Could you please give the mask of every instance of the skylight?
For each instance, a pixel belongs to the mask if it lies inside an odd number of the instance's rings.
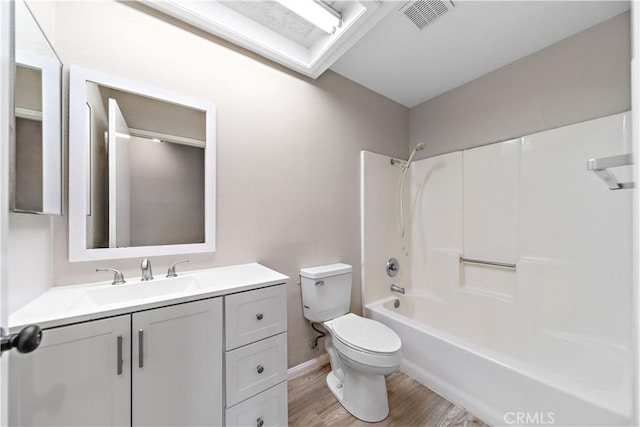
[[[394,8],[393,2],[363,1],[348,0],[329,2],[321,2],[313,0],[242,0],[220,1],[186,0],[151,0],[143,2],[149,6],[272,60],[312,78],[316,78],[334,63],[340,56],[388,13]]]

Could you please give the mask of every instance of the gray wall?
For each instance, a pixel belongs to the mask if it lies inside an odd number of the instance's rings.
[[[426,143],[425,150],[417,154],[416,159],[500,141],[595,118],[626,111],[631,108],[630,65],[630,16],[627,12],[566,39],[415,107],[410,110],[410,149],[420,143]]]
[[[16,117],[15,124],[15,164],[14,201],[16,209],[30,211],[42,211],[43,196],[42,167],[42,120],[35,120]],[[42,70],[19,65],[16,66],[14,103],[16,108],[24,108],[42,113]]]
[[[275,65],[212,36],[165,17],[135,2],[102,1],[98,2],[55,2],[55,47],[65,65],[73,64],[186,95],[211,100],[217,108],[217,236],[215,253],[151,258],[158,276],[174,261],[190,258],[189,269],[258,262],[292,277],[288,280],[289,364],[293,366],[321,354],[308,349],[307,342],[315,334],[303,319],[298,275],[299,268],[343,261],[354,266],[352,309],[360,313],[360,245],[359,152],[363,149],[406,158],[408,154],[408,109],[329,71],[315,81]],[[68,261],[68,217],[54,218],[53,279],[56,286],[105,280],[106,276],[95,272],[96,267],[120,268],[129,280],[140,276],[140,259],[74,263]]]
[[[364,149],[402,158],[408,157],[407,141],[428,143],[427,156],[503,139],[629,109],[629,26],[626,14],[561,42],[415,108],[410,111],[329,71],[313,82],[225,42],[153,12],[145,13],[134,3],[104,2],[55,2],[55,21],[47,28],[55,28],[54,41],[64,64],[75,64],[214,101],[218,109],[217,253],[191,256],[190,269],[257,261],[288,275],[289,363],[292,367],[319,354],[306,348],[307,340],[314,335],[301,315],[298,268],[341,260],[356,267],[360,264],[359,221],[359,150]],[[12,245],[11,275],[32,271],[35,262],[42,274],[32,280],[10,280],[14,308],[43,290],[42,277],[52,277],[56,286],[106,279],[93,271],[99,265],[122,269],[129,278],[139,276],[139,259],[81,263],[68,263],[68,217],[53,218],[53,247],[49,246],[48,218],[21,216],[40,221],[14,221],[10,230]],[[360,273],[354,268],[353,311],[360,311]],[[177,257],[159,257],[152,260],[158,272]],[[37,253],[18,245],[24,241],[41,250]],[[14,303],[13,294],[22,298]]]
[[[130,168],[130,246],[140,246],[203,243],[205,230],[204,199],[204,156],[204,148],[165,142],[158,143],[146,138],[132,137],[129,144]]]
[[[38,120],[32,120],[16,117],[15,124],[15,154],[14,203],[17,210],[41,212],[43,208],[43,166],[42,121]]]

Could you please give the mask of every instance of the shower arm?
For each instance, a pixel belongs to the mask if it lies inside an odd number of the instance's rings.
[[[405,230],[404,225],[404,211],[403,207],[404,195],[404,183],[406,176],[406,174],[417,151],[422,151],[425,147],[425,143],[421,143],[416,145],[414,149],[411,153],[407,161],[402,163],[397,159],[395,163],[393,158],[391,161],[391,164],[400,163],[403,169],[401,175],[398,186],[397,193],[397,218],[396,216],[397,227],[400,237],[403,238]]]

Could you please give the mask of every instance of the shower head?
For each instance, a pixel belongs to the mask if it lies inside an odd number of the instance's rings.
[[[421,143],[417,144],[413,151],[412,151],[406,164],[406,168],[409,168],[414,156],[416,153],[417,152],[422,150],[425,148],[425,144],[424,143]]]

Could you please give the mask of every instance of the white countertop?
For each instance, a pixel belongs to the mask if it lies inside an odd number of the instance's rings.
[[[128,280],[126,284],[112,285],[108,282],[56,287],[49,290],[9,316],[9,328],[11,333],[19,332],[22,327],[32,324],[38,325],[43,329],[118,315],[174,304],[218,296],[284,283],[289,277],[256,263],[224,267],[180,272],[177,279],[158,277],[152,281],[142,282],[138,279]]]

